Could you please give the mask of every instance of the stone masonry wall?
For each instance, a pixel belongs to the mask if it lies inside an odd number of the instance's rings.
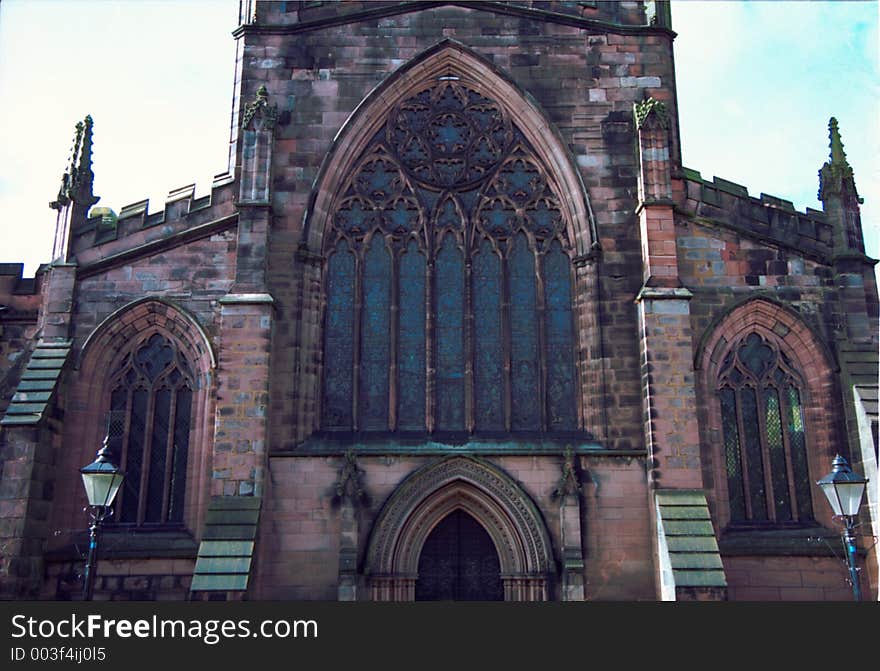
[[[274,156],[273,206],[274,222],[270,244],[270,288],[277,310],[271,394],[272,449],[289,449],[309,435],[316,424],[316,408],[311,402],[296,412],[299,400],[317,390],[321,341],[319,329],[302,329],[295,321],[302,308],[315,305],[320,285],[304,274],[302,258],[297,257],[312,186],[341,126],[374,87],[424,50],[447,38],[459,41],[505,73],[540,107],[561,136],[589,192],[603,251],[598,271],[602,277],[599,290],[607,398],[606,428],[611,446],[636,449],[643,444],[640,409],[636,318],[632,300],[640,285],[641,263],[634,210],[636,186],[631,127],[632,103],[650,94],[674,107],[670,35],[662,30],[641,34],[620,34],[449,6],[381,18],[367,18],[348,25],[319,27],[292,34],[277,34],[265,23],[245,33],[241,77],[242,99],[251,100],[261,84],[280,109]],[[307,362],[298,370],[297,361]]]
[[[42,277],[39,273],[35,278],[27,279],[22,277],[23,264],[11,263],[2,263],[0,267],[0,416],[4,413],[10,399],[28,358],[38,326],[38,314],[41,298],[40,290]]]
[[[262,512],[258,552],[257,585],[253,598],[336,600],[339,563],[340,511],[331,502],[342,457],[270,457],[270,495]],[[585,559],[585,591],[587,600],[653,600],[654,584],[650,542],[650,523],[647,506],[641,505],[648,497],[643,458],[597,457],[581,457],[581,468],[589,473],[583,476],[581,501]],[[548,528],[558,570],[560,546],[559,503],[550,496],[561,477],[561,458],[509,456],[488,459],[516,480],[537,505]],[[363,483],[369,494],[369,505],[358,511],[359,533],[358,564],[362,564],[375,519],[387,498],[407,475],[430,461],[423,458],[406,456],[360,457],[357,462],[364,471]],[[369,591],[362,578],[359,598],[368,598]]]
[[[73,472],[93,459],[98,446],[84,436],[91,436],[95,426],[103,428],[107,419],[99,416],[101,401],[90,396],[83,385],[94,376],[108,375],[113,371],[87,370],[79,367],[83,344],[110,315],[135,301],[149,297],[164,299],[188,311],[204,331],[216,352],[223,345],[219,341],[219,301],[232,283],[235,271],[235,232],[233,228],[158,254],[151,255],[92,274],[88,266],[81,270],[75,299],[72,334],[74,347],[71,359],[76,368],[67,375],[66,385],[60,392],[68,398],[64,437],[65,450],[60,456],[58,467],[67,472]],[[57,547],[69,542],[69,530],[78,530],[82,515],[82,490],[77,481],[60,477],[52,517],[53,528],[64,532],[53,537],[50,544]],[[194,429],[209,445],[213,444],[213,435],[205,436],[197,422],[207,418],[197,417]],[[202,444],[192,444],[191,455],[204,448]],[[94,365],[107,368],[112,362],[103,360]],[[197,334],[191,334],[195,340],[201,337]]]
[[[843,558],[819,557],[805,557],[729,556],[723,558],[730,600],[761,601],[852,601],[852,589],[847,582],[848,572]]]

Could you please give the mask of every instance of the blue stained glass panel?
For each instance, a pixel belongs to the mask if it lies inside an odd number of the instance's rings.
[[[425,304],[426,273],[425,258],[419,251],[416,243],[412,240],[400,259],[399,282],[398,386],[398,428],[405,431],[425,429],[425,392],[426,374],[425,323],[426,319]]]
[[[373,237],[364,258],[362,323],[361,328],[361,354],[359,383],[360,391],[359,425],[362,430],[388,430],[388,407],[390,351],[391,258],[382,238]]]
[[[501,262],[488,240],[483,240],[478,253],[473,258],[474,336],[474,393],[475,425],[477,430],[504,430],[503,392],[504,388],[502,362]]]
[[[138,513],[141,485],[141,475],[143,466],[148,392],[143,389],[136,389],[132,394],[129,436],[124,469],[126,476],[123,482],[124,494],[122,504],[121,521],[132,523],[138,522]]]
[[[464,429],[464,350],[463,323],[464,271],[462,254],[456,246],[453,236],[447,234],[437,255],[435,264],[436,280],[436,429],[443,431],[456,431]]]
[[[766,388],[763,393],[765,409],[765,421],[767,436],[767,445],[769,453],[776,521],[783,521],[792,519],[792,510],[789,489],[788,476],[782,434],[782,426],[778,391],[773,388]]]
[[[744,484],[741,465],[740,438],[737,419],[735,393],[733,389],[723,388],[719,393],[722,415],[723,437],[725,452],[725,469],[727,477],[728,493],[730,504],[731,521],[745,521],[746,515],[744,493]]]
[[[742,410],[743,442],[746,459],[750,499],[752,507],[751,516],[753,520],[768,520],[768,515],[765,491],[764,472],[757,401],[755,391],[750,388],[743,388],[740,392]]]
[[[144,522],[162,522],[162,511],[164,499],[165,467],[167,460],[167,450],[171,404],[171,391],[167,389],[161,389],[156,393],[154,402],[152,434],[149,463],[146,504]]]
[[[352,406],[353,382],[353,361],[355,260],[346,241],[340,241],[328,262],[327,275],[327,299],[325,333],[324,372],[323,426],[329,429],[351,429],[353,425]]]
[[[576,413],[574,367],[574,341],[572,315],[570,262],[558,241],[554,241],[544,261],[547,352],[546,356],[547,376],[548,426],[549,430],[574,430],[577,424]]]
[[[788,433],[797,505],[799,520],[811,520],[813,516],[811,497],[810,479],[808,470],[803,417],[800,395],[798,389],[789,385],[787,389],[788,403],[788,409],[786,425]]]
[[[511,339],[511,427],[515,430],[539,430],[541,420],[539,388],[536,281],[534,255],[523,232],[516,236],[509,260]]]
[[[186,472],[187,467],[189,436],[191,420],[192,394],[191,390],[187,388],[182,388],[177,391],[176,410],[174,425],[173,465],[171,474],[170,495],[168,518],[170,522],[183,522],[183,511],[185,500]]]

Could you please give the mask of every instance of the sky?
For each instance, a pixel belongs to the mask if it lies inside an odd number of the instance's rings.
[[[196,182],[196,197],[208,194],[213,176],[226,171],[227,163],[235,46],[231,33],[237,25],[238,0],[0,0],[0,262],[24,262],[26,276],[32,276],[40,263],[50,262],[56,213],[47,206],[55,197],[69,157],[75,124],[89,114],[94,120],[93,166],[98,204],[119,212],[123,206],[149,197],[152,211],[162,210],[168,191]],[[746,186],[755,198],[764,193],[791,200],[797,209],[822,209],[817,197],[819,169],[828,157],[828,119],[835,115],[863,203],[862,218],[868,255],[880,258],[880,167],[878,1],[786,2],[673,0],[672,9],[683,162],[709,180],[717,176]]]

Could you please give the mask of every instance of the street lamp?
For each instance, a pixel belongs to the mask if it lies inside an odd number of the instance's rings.
[[[834,512],[834,516],[843,518],[845,525],[843,540],[853,588],[854,600],[859,601],[861,597],[856,559],[856,542],[854,530],[856,524],[856,520],[868,479],[853,473],[845,458],[838,454],[832,462],[833,471],[821,479],[817,483],[826,496]]]
[[[89,542],[88,559],[85,567],[82,600],[92,600],[94,579],[97,569],[97,552],[101,523],[113,514],[112,503],[124,479],[124,473],[112,461],[108,445],[109,435],[105,438],[94,462],[80,469],[90,509]]]

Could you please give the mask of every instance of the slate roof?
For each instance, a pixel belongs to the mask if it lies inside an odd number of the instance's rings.
[[[655,494],[661,565],[663,569],[661,579],[666,589],[673,590],[677,587],[726,587],[727,583],[704,492],[697,490],[658,490]]]
[[[59,377],[70,353],[71,344],[68,340],[62,343],[54,342],[50,343],[40,342],[33,351],[5,414],[0,423],[4,426],[35,424],[41,421],[55,391]]]
[[[243,591],[247,589],[251,570],[261,505],[261,497],[229,496],[217,496],[212,498],[207,511],[204,532],[199,549],[191,585],[191,592],[214,591]]]

